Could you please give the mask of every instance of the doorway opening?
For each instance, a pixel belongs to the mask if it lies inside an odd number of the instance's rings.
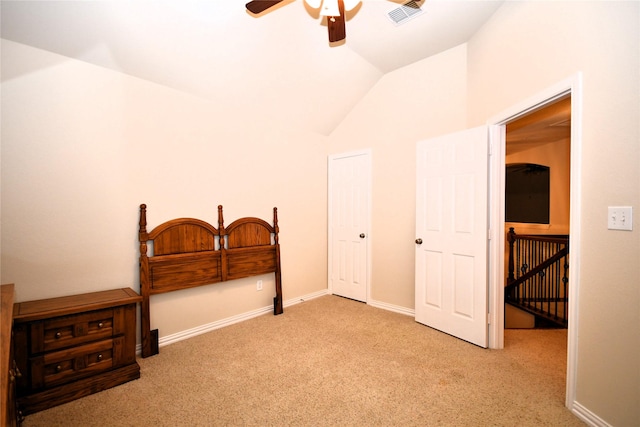
[[[568,242],[570,234],[570,203],[571,99],[570,94],[506,124],[505,177],[505,226],[502,234],[507,239],[504,264],[506,293],[509,297],[505,309],[505,329],[528,329],[544,327],[566,327],[568,266],[569,253],[560,257],[560,251],[568,252]],[[524,279],[538,268],[539,273],[529,279]],[[557,260],[552,263],[547,262],[555,256]]]
[[[575,402],[577,359],[578,315],[580,245],[581,177],[582,77],[579,73],[545,90],[489,120],[492,156],[490,162],[490,219],[489,224],[492,236],[489,252],[489,309],[489,347],[499,349],[504,347],[505,303],[505,265],[506,239],[502,238],[505,227],[505,177],[507,144],[506,139],[508,125],[567,98],[570,105],[570,140],[568,156],[570,160],[569,198],[569,220],[571,256],[571,273],[568,280],[568,313],[565,404],[571,411]]]
[[[529,349],[524,354],[531,357],[526,361],[544,367],[549,393],[555,396],[564,396],[566,385],[568,279],[570,268],[569,240],[570,236],[571,99],[570,94],[537,110],[506,124],[506,162],[505,223],[503,235],[507,241],[504,259],[505,277],[505,348],[510,349]],[[526,280],[527,275],[539,268],[539,273]]]

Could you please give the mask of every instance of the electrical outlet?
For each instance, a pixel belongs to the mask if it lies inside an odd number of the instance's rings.
[[[261,291],[263,288],[263,284],[262,280],[258,280],[257,283],[257,291]]]
[[[616,207],[608,207],[608,229],[615,230],[624,230],[631,231],[633,223],[632,212],[632,206],[618,206]]]

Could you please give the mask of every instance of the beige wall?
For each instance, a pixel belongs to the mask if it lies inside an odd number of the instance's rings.
[[[414,309],[415,197],[416,141],[449,132],[465,127],[466,71],[466,46],[462,45],[441,54],[388,74],[370,91],[329,137],[329,152],[335,154],[361,148],[372,148],[372,249],[371,260],[372,264],[371,295],[374,300],[401,307]]]
[[[638,120],[640,116],[640,2],[534,2],[507,2],[469,43],[469,126],[476,125],[578,72],[583,72],[582,179],[576,186],[581,189],[582,208],[580,213],[582,242],[581,247],[578,319],[577,402],[610,424],[618,426],[640,424],[640,299],[639,226],[636,218],[633,232],[607,231],[607,206],[622,205],[640,206],[640,136]]]
[[[272,124],[253,117],[248,124],[242,111],[225,104],[217,105],[168,88],[51,53],[2,40],[2,283],[15,282],[17,301],[22,301],[127,286],[139,290],[137,229],[139,203],[147,203],[149,230],[163,221],[182,216],[196,217],[217,225],[217,204],[223,204],[226,224],[242,216],[259,216],[271,222],[273,206],[278,206],[282,249],[284,301],[326,289],[326,137],[314,133],[274,128]],[[266,275],[262,292],[256,292],[256,277],[153,297],[152,328],[159,328],[161,337],[271,305],[273,296],[273,275]]]
[[[570,234],[570,140],[566,139],[549,143],[540,143],[506,155],[505,163],[533,163],[550,167],[550,189],[549,224],[534,224],[505,222],[505,240],[511,226],[517,234]],[[508,277],[508,267],[509,245],[505,242],[505,250],[504,277]]]
[[[372,295],[374,299],[413,309],[413,253],[415,197],[415,142],[421,139],[485,123],[491,118],[579,72],[584,76],[582,180],[577,185],[582,199],[579,322],[576,402],[596,417],[612,425],[640,425],[640,334],[640,275],[638,225],[633,232],[607,231],[606,207],[610,205],[640,206],[639,80],[640,2],[535,2],[507,2],[467,44],[386,75],[347,117],[329,139],[329,152],[337,153],[367,146],[373,149],[373,260]]]
[[[543,143],[506,155],[506,164],[515,163],[533,163],[550,167],[550,189],[549,224],[538,224],[506,223],[506,232],[511,227],[515,227],[518,234],[568,234],[570,215],[569,209],[570,203],[570,140],[562,140],[549,143]]]
[[[284,300],[326,289],[326,155],[370,147],[373,155],[372,296],[375,300],[409,309],[414,307],[415,145],[418,140],[485,123],[491,117],[580,71],[584,77],[582,181],[579,185],[582,200],[577,402],[610,425],[640,425],[640,287],[638,220],[632,233],[606,230],[606,206],[625,204],[640,207],[640,85],[640,2],[506,2],[487,25],[466,44],[384,76],[327,139],[311,132],[274,128],[270,123],[244,124],[242,109],[213,104],[163,87],[7,41],[2,41],[2,282],[16,282],[18,301],[123,286],[137,287],[137,205],[148,203],[150,227],[172,217],[187,215],[215,221],[215,205],[224,203],[227,220],[246,215],[269,216],[272,205],[280,208]],[[255,292],[255,281],[251,279],[157,297],[151,326],[160,328],[161,336],[269,305],[272,294]]]

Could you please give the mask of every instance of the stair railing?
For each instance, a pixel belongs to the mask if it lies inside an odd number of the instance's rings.
[[[568,319],[568,305],[569,235],[517,235],[511,226],[507,236],[509,247],[507,286],[505,288],[505,302],[511,304],[562,327],[566,327]]]

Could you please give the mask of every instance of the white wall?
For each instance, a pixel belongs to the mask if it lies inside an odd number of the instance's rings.
[[[243,216],[256,216],[272,222],[272,207],[278,207],[282,253],[283,295],[286,300],[326,289],[326,138],[313,133],[280,129],[258,118],[247,118],[243,111],[212,103],[156,84],[23,45],[2,40],[2,283],[15,282],[18,302],[120,287],[138,288],[138,207],[142,202],[148,204],[148,230],[169,219],[187,216],[202,219],[217,226],[217,204],[223,204],[226,223]],[[263,292],[256,292],[256,277],[152,297],[152,328],[159,328],[161,337],[222,319],[272,305],[274,276],[266,275]]]
[[[465,106],[466,88],[466,46],[462,45],[435,56],[388,74],[370,91],[329,137],[329,151],[336,154],[362,148],[371,148],[373,184],[372,205],[372,266],[371,295],[374,300],[413,310],[414,302],[415,199],[416,142],[422,139],[450,132],[464,127],[466,114]]]

